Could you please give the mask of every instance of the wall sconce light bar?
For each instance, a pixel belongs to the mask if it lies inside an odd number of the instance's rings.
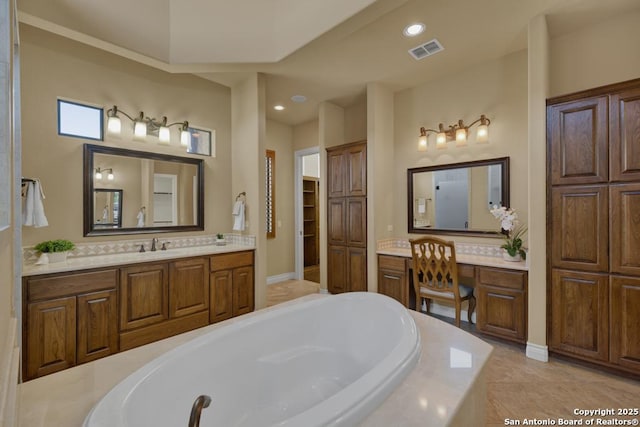
[[[171,133],[169,128],[172,126],[179,126],[180,132],[180,141],[182,146],[187,146],[190,139],[190,134],[188,130],[189,125],[187,121],[167,123],[167,116],[163,117],[160,122],[155,119],[147,116],[141,111],[138,116],[134,118],[114,105],[111,109],[107,110],[107,129],[108,133],[117,135],[121,134],[122,126],[119,114],[127,118],[133,123],[134,129],[134,138],[140,140],[145,140],[147,135],[157,135],[159,144],[169,145],[171,141]]]
[[[476,139],[476,143],[483,143],[488,141],[488,127],[491,122],[484,114],[467,126],[460,118],[457,124],[451,125],[446,130],[441,122],[439,125],[438,130],[421,127],[418,143],[418,151],[427,151],[428,133],[436,133],[436,148],[446,148],[446,143],[451,140],[455,140],[457,146],[461,146],[466,145],[470,128],[477,124]]]
[[[107,176],[107,180],[112,181],[116,178],[114,176],[113,169],[111,168],[106,168],[102,169],[98,167],[98,168],[95,169],[95,173],[94,175],[96,180],[102,180],[104,176],[104,173],[108,171]]]

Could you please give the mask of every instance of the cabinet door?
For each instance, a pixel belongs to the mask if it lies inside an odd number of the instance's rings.
[[[208,259],[202,258],[196,258],[172,262],[169,267],[169,314],[170,318],[176,318],[207,310],[209,307],[209,276],[210,276]]]
[[[367,161],[366,156],[366,143],[365,143],[350,147],[345,151],[347,168],[346,179],[346,192],[345,196],[366,196],[367,191],[366,184],[366,165]]]
[[[640,183],[610,186],[611,214],[611,237],[610,241],[611,271],[616,273],[636,275],[640,276]]]
[[[477,307],[477,327],[479,331],[504,338],[524,343],[526,340],[525,293],[522,291],[499,287],[481,285],[476,288],[478,309]]]
[[[328,289],[331,294],[335,294],[348,291],[347,274],[347,248],[344,246],[328,246],[328,259],[327,257],[328,266],[327,270],[328,274]]]
[[[213,323],[228,319],[233,316],[233,289],[232,278],[233,280],[232,270],[221,270],[211,273],[210,280],[211,287],[210,296],[210,315],[209,322]]]
[[[608,100],[607,96],[601,96],[549,106],[547,112],[549,150],[551,158],[551,185],[604,183],[608,181]]]
[[[348,282],[346,288],[348,292],[367,291],[367,275],[366,248],[352,247],[348,247],[347,253],[348,257],[348,268],[347,272]]]
[[[117,308],[116,293],[115,289],[81,295],[77,296],[77,360],[78,364],[87,362],[119,352],[118,351]]]
[[[346,245],[347,241],[346,212],[346,198],[341,198],[337,199],[328,199],[328,245]]]
[[[345,178],[347,166],[343,149],[327,149],[327,175],[328,181],[327,194],[329,198],[336,197],[344,197],[346,194],[345,188],[346,178]]]
[[[609,280],[606,274],[583,273],[579,272],[553,269],[552,273],[551,294],[551,327],[549,345],[552,350],[579,356],[584,358],[604,361],[608,360],[609,312]]]
[[[611,362],[633,369],[640,373],[640,278],[611,276],[611,353],[610,358]]]
[[[611,95],[610,100],[610,177],[611,181],[640,181],[640,87]]]
[[[405,259],[401,257],[388,256],[384,255],[378,255],[378,293],[386,295],[397,300],[406,307],[408,307],[408,286],[409,286],[405,264]]]
[[[351,197],[346,200],[347,208],[347,227],[346,231],[347,237],[347,245],[361,247],[366,247],[367,236],[366,199],[365,197]]]
[[[609,210],[607,186],[589,186],[585,187],[556,187],[552,189],[552,222],[551,226],[552,240],[552,263],[554,267],[567,268],[583,270],[607,272],[609,268],[608,245],[608,218]]]
[[[232,305],[233,303],[232,312],[233,316],[241,315],[252,312],[254,309],[254,281],[253,266],[234,268],[232,275],[233,290]]]
[[[27,305],[27,355],[26,378],[30,379],[69,368],[76,364],[76,297],[67,297],[48,301],[31,303]]]
[[[122,268],[120,272],[121,276],[120,285],[120,327],[121,331],[132,329],[157,323],[168,319],[168,265],[164,264],[147,264],[139,266]]]

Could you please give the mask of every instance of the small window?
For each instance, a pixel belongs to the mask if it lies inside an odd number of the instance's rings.
[[[265,170],[266,176],[266,220],[267,238],[276,238],[275,227],[275,151],[270,150],[266,150],[266,166]]]
[[[58,134],[60,135],[97,140],[103,140],[103,109],[101,108],[58,99]]]

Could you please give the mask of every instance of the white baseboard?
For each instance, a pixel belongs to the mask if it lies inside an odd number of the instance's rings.
[[[323,288],[319,288],[319,293],[322,294],[329,294],[331,293],[327,290],[329,289]]]
[[[288,273],[284,273],[279,275],[271,276],[267,277],[267,285],[271,285],[277,283],[288,280],[292,280],[296,279],[296,277],[295,272],[290,272]]]
[[[531,343],[532,342],[527,342],[526,351],[526,356],[532,359],[543,362],[548,362],[548,347],[535,344]]]
[[[455,307],[442,304],[433,300],[430,305],[430,309],[431,313],[450,318],[455,319]],[[461,311],[461,321],[467,321],[467,310],[463,308]],[[473,323],[476,323],[476,317],[477,311],[473,311],[472,318]],[[425,308],[423,304],[424,310],[426,310],[426,306]]]

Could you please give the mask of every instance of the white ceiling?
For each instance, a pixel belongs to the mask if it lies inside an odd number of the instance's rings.
[[[640,9],[640,0],[311,0],[109,0],[18,0],[21,21],[28,23],[169,71],[188,72],[230,86],[256,71],[266,73],[268,118],[293,125],[317,118],[317,105],[325,99],[346,107],[364,95],[366,83],[382,82],[397,90],[414,86],[487,60],[527,48],[527,24],[532,17],[544,12],[548,17],[550,35],[554,37],[621,13]],[[445,47],[445,51],[416,62],[407,50],[436,37]],[[417,38],[405,38],[401,31],[411,22],[424,22],[427,30]],[[309,99],[303,104],[292,103],[290,96],[303,94]],[[274,104],[284,104],[285,111],[273,111]]]

